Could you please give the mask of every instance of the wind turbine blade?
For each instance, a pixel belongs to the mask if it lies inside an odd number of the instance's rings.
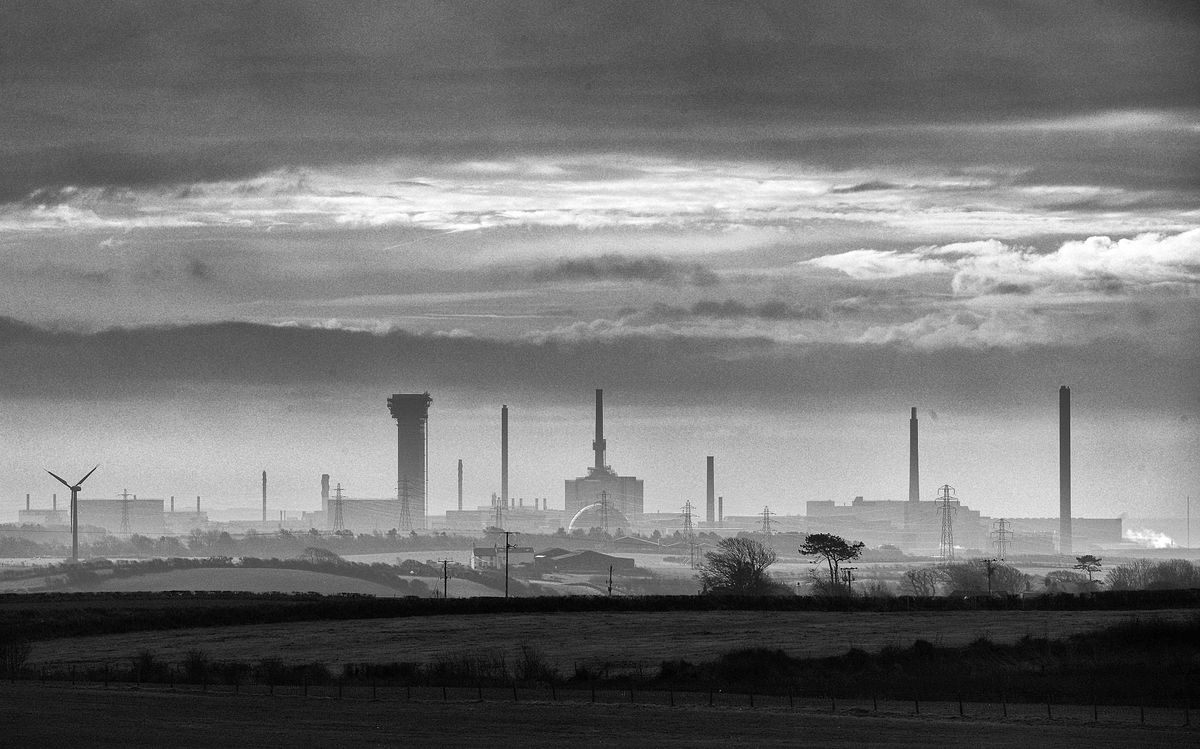
[[[98,464],[92,468],[86,475],[77,482],[76,486],[80,485],[99,467]]]
[[[57,475],[47,469],[44,470],[48,473],[63,484],[65,486],[71,490],[73,486]]]

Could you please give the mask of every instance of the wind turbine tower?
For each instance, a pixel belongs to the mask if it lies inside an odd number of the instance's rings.
[[[98,468],[98,464],[82,478],[73,485],[47,469],[49,474],[69,489],[71,493],[70,510],[72,538],[72,553],[70,561],[74,562],[78,560],[78,495],[81,490],[82,483]]]

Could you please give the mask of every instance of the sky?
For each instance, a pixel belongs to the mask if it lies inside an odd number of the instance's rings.
[[[1191,3],[509,2],[455,3],[0,3],[0,454],[0,521],[61,488],[42,469],[73,475],[100,463],[82,496],[203,497],[215,513],[256,506],[262,469],[278,508],[317,509],[321,472],[363,498],[394,494],[394,426],[384,404],[389,393],[430,391],[430,507],[436,513],[455,505],[457,459],[463,458],[468,506],[499,490],[499,408],[511,406],[513,494],[562,505],[563,482],[591,464],[592,390],[604,387],[610,463],[645,480],[647,509],[672,512],[703,499],[705,455],[714,455],[728,514],[802,513],[806,500],[906,499],[908,408],[921,415],[923,497],[950,483],[967,505],[996,517],[1057,514],[1057,387],[1073,388],[1075,514],[1088,517],[1183,515],[1188,496],[1200,496],[1200,36],[1200,11]]]

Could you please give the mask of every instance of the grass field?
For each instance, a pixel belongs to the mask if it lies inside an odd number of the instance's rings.
[[[1199,732],[1193,728],[1157,726],[1092,725],[1076,720],[1048,720],[1029,717],[1005,720],[923,716],[867,712],[824,714],[814,709],[685,706],[502,701],[458,702],[315,698],[148,690],[52,687],[25,683],[17,685],[0,684],[0,720],[7,746],[166,746],[202,749],[231,746],[383,746],[458,747],[502,742],[531,749],[570,746],[755,747],[817,746],[838,749],[854,747],[1007,749],[1012,746],[1053,746],[1060,749],[1172,748],[1194,744]]]
[[[113,578],[85,587],[66,588],[65,592],[93,591],[102,592],[171,591],[176,590],[254,592],[264,593],[283,592],[314,592],[329,595],[344,593],[367,594],[388,597],[405,594],[384,585],[347,576],[302,570],[263,568],[198,568],[159,572],[128,577]],[[503,594],[472,581],[451,579],[449,590],[450,597],[498,596]],[[442,590],[442,578],[409,576],[408,580],[421,580],[431,589]]]
[[[918,638],[945,645],[963,645],[983,636],[999,643],[1013,642],[1025,635],[1061,637],[1122,622],[1133,616],[1177,620],[1195,617],[1194,609],[1155,611],[1040,611],[854,612],[706,611],[634,612],[612,611],[457,615],[196,628],[39,641],[33,644],[29,665],[127,663],[141,650],[150,650],[162,661],[180,664],[188,650],[204,650],[210,659],[253,662],[270,657],[289,663],[322,662],[334,668],[344,663],[450,660],[466,656],[513,656],[524,646],[535,647],[546,661],[569,676],[576,664],[595,666],[608,663],[621,670],[652,669],[665,659],[710,660],[724,652],[747,647],[778,648],[797,657],[838,655],[853,647],[873,651],[889,645],[908,646]]]

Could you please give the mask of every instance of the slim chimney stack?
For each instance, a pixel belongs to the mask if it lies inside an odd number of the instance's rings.
[[[1070,424],[1071,414],[1070,391],[1069,386],[1060,386],[1059,395],[1059,456],[1060,492],[1060,553],[1070,555],[1072,551],[1071,494],[1071,444]]]
[[[458,459],[457,469],[458,467],[458,510],[462,512],[463,506],[463,463],[462,459]]]
[[[602,471],[605,467],[606,442],[604,438],[603,423],[603,389],[595,389],[595,438],[593,443],[593,447],[595,454],[595,470]]]
[[[509,458],[508,435],[508,409],[507,405],[502,405],[501,416],[501,506],[505,508],[509,507]]]
[[[31,494],[27,493],[26,498],[26,511],[30,510],[30,495]]]
[[[917,407],[911,407],[910,432],[909,498],[909,502],[918,502],[920,498],[919,485],[918,431]]]
[[[707,523],[712,524],[715,519],[715,487],[714,464],[714,456],[707,456],[706,507],[706,519]]]
[[[265,470],[262,473],[262,522],[267,523],[267,474]]]
[[[723,524],[723,496],[718,497],[718,523]]]
[[[322,512],[328,514],[329,510],[328,504],[330,493],[330,478],[329,474],[321,474],[321,504]]]
[[[170,507],[171,513],[175,513],[175,499],[174,495],[171,495],[170,500]]]
[[[52,510],[56,512],[57,510],[57,494],[55,493],[53,494],[52,495]]]

